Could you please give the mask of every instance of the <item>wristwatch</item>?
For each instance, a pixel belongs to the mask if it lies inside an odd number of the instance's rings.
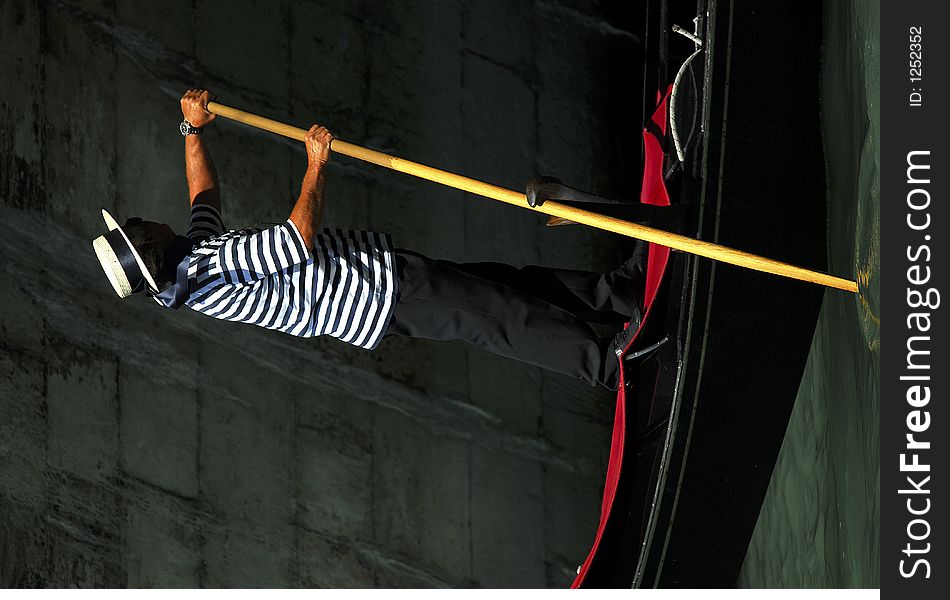
[[[180,126],[180,131],[183,136],[200,134],[202,132],[202,128],[192,126],[188,120],[183,120]]]

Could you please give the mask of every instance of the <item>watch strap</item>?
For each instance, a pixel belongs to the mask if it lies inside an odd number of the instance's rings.
[[[202,132],[202,128],[198,127],[195,127],[186,119],[182,121],[180,127],[180,131],[183,136],[200,134]]]

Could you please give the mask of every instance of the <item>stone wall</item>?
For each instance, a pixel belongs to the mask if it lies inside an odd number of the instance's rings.
[[[160,2],[0,0],[0,280],[0,584],[7,586],[567,586],[590,547],[597,519],[613,409],[612,393],[454,343],[391,339],[371,354],[328,339],[303,340],[192,313],[161,310],[145,297],[119,301],[102,275],[89,242],[104,230],[98,208],[167,222],[181,231],[188,217],[178,99],[188,87],[211,88],[222,102],[303,126],[319,120],[342,138],[517,189],[534,173],[554,174],[579,187],[610,194],[638,184],[640,96],[627,82],[639,83],[638,40],[624,11],[597,0],[334,2],[174,0]],[[544,228],[541,216],[336,156],[327,175],[328,224],[392,232],[397,245],[454,260],[546,264],[595,270],[611,267],[630,249],[618,237],[577,227]],[[219,119],[206,132],[221,179],[226,226],[287,219],[307,163],[301,145]]]

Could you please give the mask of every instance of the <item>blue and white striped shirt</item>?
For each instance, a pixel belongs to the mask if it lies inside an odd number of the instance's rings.
[[[194,310],[219,319],[253,324],[302,337],[328,335],[365,349],[374,349],[384,335],[394,308],[396,285],[394,254],[389,236],[361,231],[326,229],[314,237],[312,254],[291,220],[266,228],[253,227],[225,232],[220,215],[213,207],[199,203],[192,206],[192,220],[187,235],[195,241],[189,268],[189,298],[185,304]]]

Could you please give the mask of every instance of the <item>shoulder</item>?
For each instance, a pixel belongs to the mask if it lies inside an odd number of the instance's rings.
[[[194,203],[191,208],[191,219],[189,228],[186,235],[197,242],[220,235],[224,232],[224,225],[219,211],[214,207],[208,204],[202,203]]]
[[[361,230],[344,229],[334,228],[324,228],[316,237],[316,242],[323,246],[335,247],[340,244],[357,245],[370,249],[385,251],[390,251],[392,247],[391,235],[387,234]]]

